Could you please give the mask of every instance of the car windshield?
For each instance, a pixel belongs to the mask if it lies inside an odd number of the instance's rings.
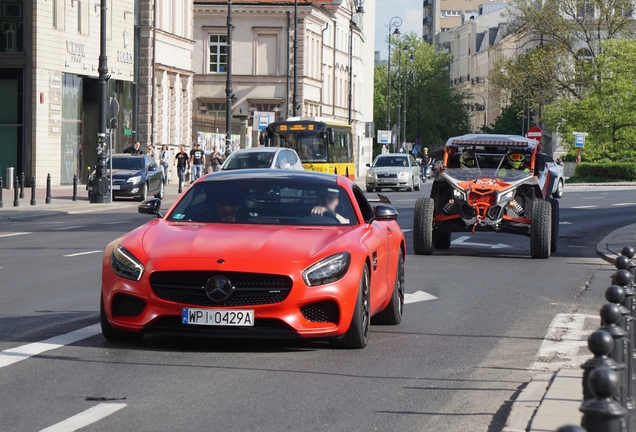
[[[250,179],[210,180],[196,183],[189,188],[166,219],[175,222],[234,223],[265,225],[307,225],[316,226],[341,224],[351,225],[357,222],[351,201],[343,188],[333,185],[327,186],[323,184],[298,182],[295,178],[265,180],[261,178],[257,180]],[[321,208],[323,215],[317,214],[316,208]]]
[[[142,157],[119,157],[113,156],[112,163],[113,169],[130,170],[138,171],[143,169],[144,161]]]
[[[255,152],[235,153],[231,155],[223,166],[222,170],[250,169],[261,168],[270,168],[275,154],[274,152],[269,151],[267,152]]]
[[[468,169],[462,168],[448,168],[444,170],[445,174],[459,181],[466,181],[476,179],[497,179],[506,182],[514,182],[533,175],[531,171],[527,170],[522,170],[506,169],[502,168],[498,169],[494,168],[472,168]]]
[[[375,162],[374,167],[405,167],[409,166],[408,157],[400,156],[389,156],[387,157],[381,157],[377,158]]]

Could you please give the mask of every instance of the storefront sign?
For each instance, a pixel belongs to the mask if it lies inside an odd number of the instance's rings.
[[[117,53],[117,61],[121,63],[133,64],[134,62],[134,54],[131,52],[118,50]]]
[[[67,41],[67,53],[73,56],[86,57],[86,44],[77,42],[69,41]]]

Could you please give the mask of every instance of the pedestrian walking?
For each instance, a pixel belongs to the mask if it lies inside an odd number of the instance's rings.
[[[191,182],[193,182],[200,178],[202,174],[204,163],[205,165],[205,156],[204,152],[200,148],[200,143],[194,143],[194,147],[190,154],[190,158],[189,162],[192,168],[192,175]]]
[[[178,191],[180,194],[183,190],[183,186],[185,182],[185,174],[186,170],[190,168],[190,163],[188,155],[185,151],[185,146],[180,144],[180,151],[176,154],[174,164],[177,168],[177,171],[179,179],[179,186]]]
[[[168,146],[164,144],[161,148],[159,155],[160,167],[161,165],[163,172],[164,176],[163,174],[164,185],[168,183],[168,179],[169,161],[170,158],[169,153]]]
[[[217,172],[220,170],[223,160],[223,156],[218,151],[217,147],[215,145],[211,154],[212,155],[210,155],[213,172]]]
[[[147,147],[147,155],[154,159],[155,157],[155,151],[154,147],[152,143],[149,143]]]

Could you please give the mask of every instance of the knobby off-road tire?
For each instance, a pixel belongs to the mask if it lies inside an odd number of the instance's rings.
[[[106,316],[105,311],[103,300],[100,293],[100,322],[102,333],[105,339],[109,341],[120,342],[136,342],[140,341],[144,337],[143,333],[139,333],[125,332],[114,329],[110,324]]]
[[[433,240],[434,248],[437,249],[447,249],[450,247],[451,243],[451,233],[440,233],[434,232],[433,235]]]
[[[552,207],[550,202],[542,200],[538,200],[533,205],[531,229],[530,242],[530,252],[532,258],[546,259],[550,256],[551,248],[551,242],[552,220],[551,214]]]
[[[358,349],[366,347],[368,342],[371,318],[370,311],[370,273],[368,265],[365,263],[363,271],[360,280],[355,308],[350,327],[342,338],[335,341],[335,345],[347,349]]]
[[[413,231],[413,242],[414,252],[419,255],[428,255],[432,254],[434,250],[433,235],[434,200],[431,198],[419,198],[415,204]]]
[[[559,232],[560,208],[559,201],[553,198],[549,198],[548,201],[550,202],[551,206],[551,253],[556,253],[558,248]]]
[[[400,324],[402,318],[404,302],[404,259],[402,250],[400,248],[397,265],[394,286],[390,302],[385,309],[373,317],[372,324],[390,325],[396,325]]]

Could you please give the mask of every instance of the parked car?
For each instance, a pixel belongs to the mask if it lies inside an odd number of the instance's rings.
[[[325,338],[344,348],[362,348],[367,345],[371,318],[380,323],[396,325],[401,321],[404,299],[405,238],[397,222],[398,212],[382,197],[372,204],[354,182],[342,176],[308,171],[258,170],[221,171],[205,176],[191,185],[164,215],[159,213],[161,200],[151,199],[138,206],[140,213],[156,214],[154,220],[109,244],[105,249],[102,270],[100,317],[103,336],[109,340],[136,340],[149,333],[182,334],[216,337]]]
[[[367,192],[379,191],[386,188],[397,190],[402,188],[408,191],[419,190],[421,182],[421,169],[412,155],[394,153],[392,154],[382,154],[377,156],[374,160],[372,164],[366,164],[370,168],[366,176],[366,186]]]
[[[112,172],[113,182],[111,194],[112,198],[121,197],[135,197],[142,201],[153,195],[157,198],[163,199],[164,195],[164,188],[163,173],[156,162],[150,156],[144,155],[122,154],[114,154],[112,157]],[[88,179],[86,188],[90,197],[90,191],[96,174],[94,170]],[[109,179],[110,176],[110,160],[107,158],[105,174]]]
[[[256,147],[252,148],[241,149],[234,152],[226,159],[220,170],[254,169],[257,168],[282,169],[305,170],[297,153],[293,149],[278,147]]]
[[[564,189],[565,179],[563,167],[555,162],[552,156],[545,154],[541,153],[537,155],[537,159],[538,163],[543,163],[547,169],[551,177],[554,177],[554,182],[548,182],[552,184],[551,191],[551,196],[554,198],[561,198],[564,193]]]
[[[559,202],[551,196],[559,179],[549,162],[551,158],[540,152],[540,143],[536,140],[514,135],[471,134],[448,139],[446,145],[443,160],[432,186],[430,198],[421,198],[416,201],[414,214],[413,237],[414,250],[416,254],[432,254],[435,249],[448,249],[451,244],[451,232],[473,233],[477,231],[506,233],[524,235],[530,238],[530,253],[533,258],[548,258],[550,254],[557,251],[559,232]]]

